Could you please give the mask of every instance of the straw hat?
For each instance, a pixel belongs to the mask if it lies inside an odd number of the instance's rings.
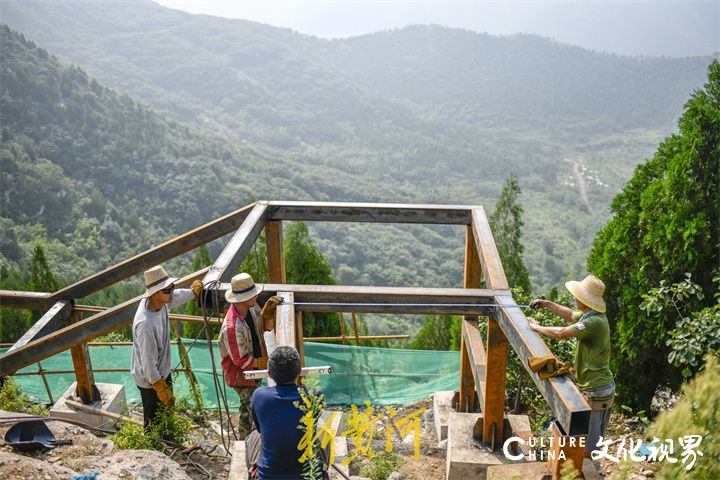
[[[588,307],[603,314],[606,310],[606,305],[603,299],[603,295],[605,288],[604,283],[598,278],[593,275],[587,275],[581,282],[573,281],[566,282],[565,286],[575,298]]]
[[[144,272],[144,277],[146,288],[147,289],[143,296],[144,297],[149,297],[155,293],[173,284],[177,281],[177,278],[170,277],[162,266],[156,266]]]
[[[255,284],[251,276],[246,273],[241,273],[231,278],[231,289],[226,291],[225,296],[226,301],[230,303],[240,303],[248,300],[258,295],[263,289],[263,287]]]

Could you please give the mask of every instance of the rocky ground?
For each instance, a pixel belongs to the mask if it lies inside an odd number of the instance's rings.
[[[193,449],[171,448],[169,456],[152,450],[118,450],[108,437],[99,436],[81,427],[58,421],[48,421],[48,426],[57,439],[72,440],[72,444],[58,446],[54,449],[32,453],[21,453],[0,441],[0,479],[68,480],[76,475],[98,473],[97,479],[177,480],[226,479],[230,468],[230,459],[222,445],[222,440],[212,428],[195,428],[192,439]],[[372,448],[378,456],[386,451],[386,430],[390,416],[396,420],[425,408],[424,412],[418,415],[420,422],[420,459],[415,459],[414,433],[404,433],[391,425],[392,452],[401,460],[389,478],[393,480],[421,480],[444,479],[446,442],[437,443],[432,410],[432,398],[392,409],[376,408],[375,415],[383,414],[383,419],[374,425]],[[603,478],[620,477],[631,480],[641,480],[655,478],[659,464],[644,462],[622,464],[604,459],[593,463]],[[645,424],[639,419],[613,414],[610,424],[609,435],[613,442],[609,452],[614,453],[623,440],[642,438]],[[360,479],[362,467],[371,460],[361,454],[349,467],[352,480]],[[0,439],[5,433],[11,424],[0,422]],[[344,478],[331,469],[331,479]],[[0,418],[18,414],[0,411]],[[350,455],[353,451],[352,443],[348,441]],[[343,410],[349,415],[349,408]]]

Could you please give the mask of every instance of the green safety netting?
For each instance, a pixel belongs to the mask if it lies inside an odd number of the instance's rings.
[[[394,349],[304,342],[305,366],[332,366],[333,374],[320,376],[320,384],[328,404],[362,404],[367,400],[376,405],[409,403],[426,397],[436,391],[457,389],[459,382],[459,352]],[[89,347],[95,382],[124,384],[127,403],[140,402],[139,393],[129,372],[99,372],[100,369],[130,368],[132,346],[116,346],[93,346]],[[189,357],[193,371],[199,384],[205,408],[215,408],[217,403],[210,357],[207,342],[184,339],[183,343],[189,351]],[[49,401],[42,377],[38,375],[24,376],[19,375],[14,377],[23,391],[38,401],[45,402]],[[45,375],[55,401],[59,398],[75,380],[74,373],[61,374],[49,374]],[[43,371],[72,370],[72,362],[69,350],[42,361]],[[173,378],[173,385],[176,396],[190,395],[189,384],[185,373],[177,372]],[[238,397],[231,389],[227,389],[228,402],[231,407],[238,407]],[[218,374],[222,376],[219,351],[215,343],[214,353]],[[173,346],[173,366],[179,366],[177,346]],[[38,371],[38,364],[24,368],[20,372]],[[0,354],[4,353],[8,348],[2,348]]]

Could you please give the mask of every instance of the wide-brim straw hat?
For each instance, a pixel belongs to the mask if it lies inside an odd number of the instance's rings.
[[[162,266],[156,266],[144,272],[144,278],[146,287],[146,291],[143,295],[143,297],[149,297],[155,293],[175,283],[179,279],[172,277],[170,277]]]
[[[565,283],[566,287],[575,298],[582,303],[593,310],[602,313],[606,312],[606,305],[603,296],[605,285],[601,280],[593,275],[589,275],[580,282],[576,281],[570,281]]]
[[[225,300],[230,303],[240,303],[251,299],[259,294],[264,288],[260,285],[256,285],[251,276],[246,273],[241,273],[231,278],[231,288],[225,292]]]

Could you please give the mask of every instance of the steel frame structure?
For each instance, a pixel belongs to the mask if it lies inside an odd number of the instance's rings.
[[[230,279],[264,228],[266,239],[269,284],[264,285],[263,296],[279,294],[288,302],[277,307],[276,344],[294,346],[302,353],[302,311],[440,314],[464,315],[462,326],[459,411],[469,411],[478,407],[483,413],[483,442],[499,446],[503,437],[507,351],[511,346],[548,403],[566,435],[579,436],[588,434],[591,409],[574,383],[564,376],[542,380],[528,368],[528,357],[551,354],[545,342],[531,329],[525,316],[512,297],[484,209],[480,206],[258,201],[159,245],[56,292],[41,293],[35,292],[0,291],[0,306],[47,311],[0,359],[0,375],[6,375],[70,348],[79,389],[88,400],[94,400],[94,385],[87,344],[92,339],[130,324],[141,296],[81,319],[81,308],[74,308],[76,300],[230,233],[235,232],[212,266],[186,276],[177,282],[184,286],[199,277],[223,294]],[[351,286],[290,285],[286,284],[282,221],[308,221],[436,224],[466,225],[464,288],[419,288]],[[477,325],[479,316],[488,317],[487,338],[482,338]],[[304,305],[300,303],[319,303],[325,305]],[[362,306],[342,306],[360,302]]]

